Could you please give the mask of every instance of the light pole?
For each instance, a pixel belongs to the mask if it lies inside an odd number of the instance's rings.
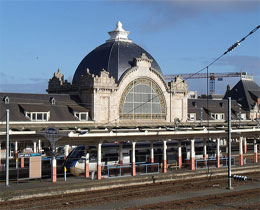
[[[231,97],[228,97],[228,189],[230,190],[232,189],[231,184]]]
[[[203,107],[201,107],[200,119],[200,123],[202,127],[203,117]]]
[[[6,112],[6,186],[9,186],[9,109],[7,109]]]

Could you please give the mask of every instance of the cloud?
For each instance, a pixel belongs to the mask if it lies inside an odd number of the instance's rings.
[[[258,11],[260,7],[260,1],[249,1],[237,0],[233,1],[231,0],[227,1],[219,0],[199,0],[201,1],[196,0],[180,1],[181,0],[173,1],[156,1],[145,0],[141,1],[133,1],[131,4],[140,9],[140,8],[147,12],[147,16],[140,23],[142,29],[146,30],[150,30],[161,29],[169,26],[169,25],[173,26],[180,22],[188,19],[190,20],[199,19],[202,15],[209,14],[214,16],[232,12],[239,13],[250,13],[254,11]],[[202,20],[207,22],[207,19]]]
[[[6,74],[7,73],[1,72],[0,73],[0,78],[1,84],[3,84],[10,81],[10,82],[15,80],[16,78],[14,76]]]
[[[260,66],[260,57],[256,56],[237,55],[233,55],[235,56],[227,56],[223,58],[214,65],[223,66],[229,66],[233,68],[233,71],[239,71],[237,72],[243,71],[248,72],[252,74],[252,73],[256,76],[260,76],[260,70],[259,72]]]

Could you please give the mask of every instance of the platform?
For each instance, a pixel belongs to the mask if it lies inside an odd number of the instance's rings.
[[[42,180],[30,180],[30,182],[26,182],[12,183],[12,181],[8,187],[6,187],[4,182],[0,183],[0,201],[15,200],[37,197],[66,194],[67,193],[73,193],[82,192],[112,188],[120,187],[124,187],[136,185],[150,184],[156,182],[179,181],[193,179],[199,179],[223,175],[227,175],[229,169],[225,168],[209,168],[209,171],[208,168],[194,171],[187,170],[185,169],[169,171],[168,173],[164,174],[145,175],[133,177],[132,176],[115,178],[116,179],[107,179],[97,180],[85,179],[81,177],[68,177],[66,182],[60,177],[57,183],[52,183],[50,179]],[[232,172],[238,174],[243,174],[255,172],[260,172],[260,164],[253,164],[255,165],[241,167],[237,166],[232,167]]]

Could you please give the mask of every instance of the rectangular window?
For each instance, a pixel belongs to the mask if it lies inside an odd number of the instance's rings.
[[[80,120],[83,121],[87,121],[88,119],[88,112],[74,112],[74,116]]]
[[[41,113],[37,113],[37,122],[39,120],[40,122],[43,118],[43,114]]]
[[[82,113],[81,116],[81,120],[86,120],[87,119],[87,115],[84,113]]]
[[[36,119],[36,113],[32,113],[32,120],[35,121]]]

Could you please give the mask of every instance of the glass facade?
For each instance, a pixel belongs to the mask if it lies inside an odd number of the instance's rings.
[[[163,94],[161,90],[157,84],[151,80],[147,78],[141,78],[131,82],[127,87],[124,92],[121,99],[120,104],[120,119],[166,119],[166,107],[164,98]]]

